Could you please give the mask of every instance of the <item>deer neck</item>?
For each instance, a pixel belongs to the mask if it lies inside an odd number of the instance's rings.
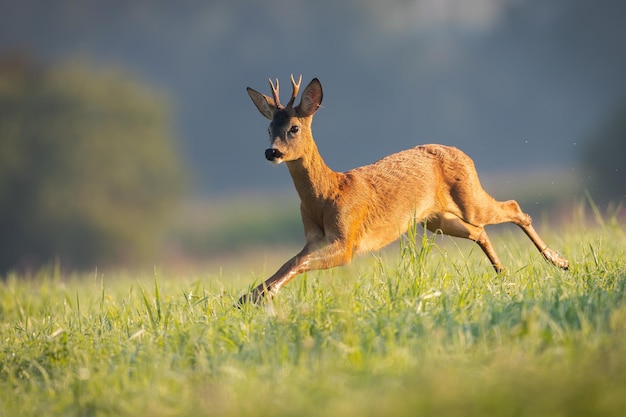
[[[328,167],[321,156],[314,142],[311,142],[311,149],[300,158],[286,163],[293,180],[296,189],[302,202],[304,205],[313,204],[332,197],[336,192],[338,185],[337,173]]]

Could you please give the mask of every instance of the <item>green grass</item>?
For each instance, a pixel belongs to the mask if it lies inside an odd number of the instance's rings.
[[[362,258],[349,267],[311,273],[292,281],[269,306],[236,309],[231,306],[254,277],[244,276],[233,278],[215,275],[179,276],[160,273],[66,276],[53,267],[30,277],[9,276],[0,285],[0,416],[292,416],[392,416],[510,416],[623,415],[626,405],[626,237],[615,219],[589,229],[578,225],[558,232],[542,229],[544,238],[571,260],[571,270],[565,273],[546,264],[519,230],[505,231],[491,238],[510,272],[497,277],[477,246],[418,236],[387,252]]]

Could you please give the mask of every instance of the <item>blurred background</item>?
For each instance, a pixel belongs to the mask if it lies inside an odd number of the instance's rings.
[[[516,198],[529,213],[565,218],[569,206],[590,196],[600,208],[610,209],[626,197],[626,24],[626,3],[619,0],[271,0],[188,1],[32,0],[0,1],[0,275],[17,268],[31,270],[51,261],[70,269],[91,269],[105,266],[197,262],[256,245],[268,245],[303,241],[296,196],[285,166],[271,167],[264,160],[267,121],[257,112],[246,93],[246,85],[268,94],[267,79],[279,77],[287,86],[289,74],[303,74],[304,83],[317,76],[324,86],[324,103],[314,122],[314,134],[322,155],[332,169],[345,170],[374,161],[387,154],[423,143],[441,143],[459,147],[473,158],[486,189],[500,199]]]

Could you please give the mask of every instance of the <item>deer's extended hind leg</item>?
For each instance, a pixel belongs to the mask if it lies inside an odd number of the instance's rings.
[[[449,179],[451,201],[446,210],[459,217],[463,222],[476,227],[480,230],[486,225],[511,222],[519,226],[531,240],[546,260],[563,269],[568,269],[568,261],[546,245],[531,225],[531,217],[522,211],[518,203],[513,200],[501,202],[497,201],[484,190],[481,185],[471,159],[458,151],[455,160],[464,160],[462,167],[454,166],[455,170],[454,180]],[[453,222],[450,226],[454,230],[455,224],[458,228],[458,222],[445,216],[444,221]],[[483,247],[484,252],[490,255]]]
[[[565,270],[568,270],[568,260],[561,256],[555,251],[549,248],[547,244],[542,240],[531,224],[532,220],[530,216],[522,211],[518,203],[513,200],[503,202],[499,202],[492,199],[492,203],[490,204],[481,211],[474,212],[466,221],[483,226],[487,224],[498,224],[508,222],[514,223],[521,228],[530,239],[545,259],[554,265]]]
[[[519,226],[531,240],[545,259],[554,265],[567,271],[570,262],[555,251],[549,248],[547,244],[542,240],[532,225],[532,220],[530,216],[522,211],[518,203],[513,200],[510,200],[501,204],[509,209],[512,214],[512,218],[510,221]]]
[[[498,257],[484,228],[472,225],[464,221],[452,213],[442,213],[436,217],[428,220],[426,224],[428,230],[435,233],[439,231],[446,235],[474,240],[480,247],[489,259],[496,272],[500,273],[504,269],[502,264]]]

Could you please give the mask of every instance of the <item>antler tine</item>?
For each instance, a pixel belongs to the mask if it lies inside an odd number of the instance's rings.
[[[269,79],[270,88],[271,88],[275,104],[276,109],[282,108],[282,105],[280,104],[279,89],[279,81],[277,78],[275,87],[271,79]]]
[[[293,74],[291,74],[292,94],[289,102],[288,103],[287,107],[292,107],[295,100],[298,94],[300,86],[302,79],[302,75],[300,75],[297,84],[295,81]]]

